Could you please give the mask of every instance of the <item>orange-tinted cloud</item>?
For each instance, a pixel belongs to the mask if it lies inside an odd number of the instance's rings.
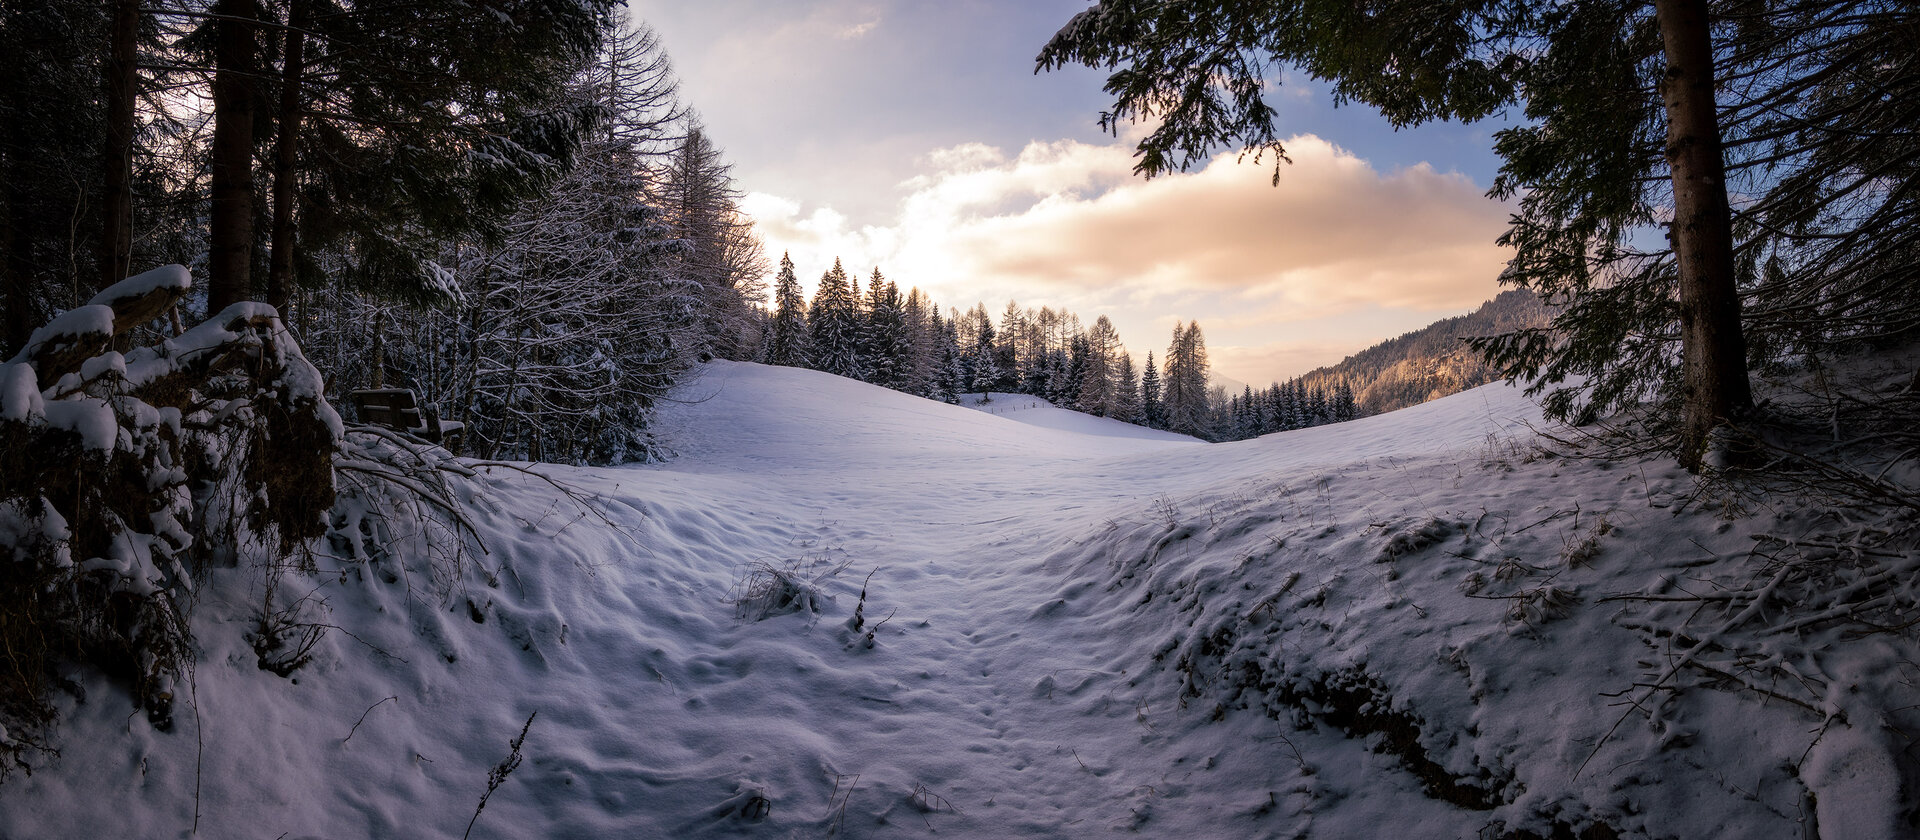
[[[1198,171],[1144,180],[1132,175],[1131,144],[1033,143],[1015,155],[973,143],[929,154],[927,173],[902,184],[905,194],[893,225],[853,228],[837,213],[767,196],[753,196],[747,204],[771,250],[791,249],[807,281],[838,255],[864,271],[877,264],[902,285],[918,285],[943,303],[965,307],[983,300],[995,311],[1008,299],[1065,306],[1087,317],[1110,314],[1137,355],[1166,342],[1160,334],[1175,318],[1202,318],[1211,341],[1228,351],[1215,365],[1240,378],[1264,382],[1338,359],[1308,359],[1344,341],[1349,352],[1443,314],[1466,310],[1491,296],[1508,254],[1493,242],[1505,229],[1509,212],[1466,178],[1422,165],[1385,173],[1320,138],[1300,135],[1285,142],[1292,164],[1281,166],[1276,187],[1270,159],[1256,166],[1225,155]]]

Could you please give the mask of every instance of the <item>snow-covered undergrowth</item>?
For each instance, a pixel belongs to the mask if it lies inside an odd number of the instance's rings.
[[[1539,412],[1513,389],[1494,385],[1382,417],[1218,445],[1088,434],[947,406],[809,371],[717,362],[662,419],[675,460],[631,469],[539,469],[598,503],[590,508],[536,474],[470,462],[432,491],[461,509],[464,523],[426,502],[417,518],[374,515],[380,483],[348,487],[310,574],[281,577],[302,625],[330,625],[284,679],[246,641],[262,610],[258,575],[217,570],[192,609],[198,666],[173,732],[152,730],[110,682],[76,673],[86,700],[66,699],[58,760],[0,786],[0,836],[355,837],[508,837],[1089,837],[1117,830],[1162,837],[1788,836],[1899,837],[1909,830],[1901,776],[1916,657],[1907,634],[1782,618],[1806,576],[1779,572],[1804,558],[1825,558],[1826,585],[1868,590],[1908,570],[1758,538],[1833,532],[1822,511],[1712,495],[1665,461],[1542,458],[1531,443]],[[516,768],[472,820],[490,777],[533,712]]]
[[[205,562],[226,563],[248,551],[285,556],[317,535],[334,496],[332,455],[342,433],[341,421],[323,397],[323,382],[268,305],[237,303],[194,327],[147,346],[129,349],[133,331],[166,313],[190,289],[189,271],[175,264],[128,278],[37,329],[20,352],[0,366],[0,779],[16,768],[30,769],[49,746],[48,735],[58,718],[50,695],[78,690],[54,669],[81,661],[109,673],[136,698],[154,728],[167,730],[193,657],[188,616],[194,593],[193,567]]]

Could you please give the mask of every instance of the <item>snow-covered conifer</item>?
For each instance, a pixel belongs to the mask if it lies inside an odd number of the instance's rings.
[[[1166,428],[1162,401],[1162,381],[1154,362],[1153,352],[1149,350],[1141,379],[1140,404],[1141,422],[1151,428]]]
[[[854,379],[862,378],[859,355],[860,321],[859,303],[854,299],[852,288],[840,261],[836,259],[833,268],[824,274],[809,311],[808,320],[812,341],[812,365],[815,369]]]
[[[769,364],[802,367],[809,366],[811,341],[806,318],[806,303],[789,254],[783,254],[775,283],[775,310],[770,322],[765,358]]]

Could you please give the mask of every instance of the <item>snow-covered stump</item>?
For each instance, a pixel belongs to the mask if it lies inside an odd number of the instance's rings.
[[[166,313],[191,287],[187,269],[171,265],[122,281],[36,331],[20,353],[0,367],[0,550],[10,562],[0,564],[0,760],[0,773],[23,762],[54,721],[49,698],[61,663],[96,667],[123,682],[157,727],[169,726],[175,681],[191,655],[182,595],[193,587],[189,566],[210,560],[231,561],[246,546],[284,553],[322,532],[334,494],[332,459],[342,435],[340,419],[323,397],[319,373],[305,359],[271,307],[243,302],[173,339],[123,352],[129,331]]]

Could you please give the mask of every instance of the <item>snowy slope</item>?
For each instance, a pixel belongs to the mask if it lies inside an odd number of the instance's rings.
[[[677,458],[665,464],[611,470],[540,468],[603,499],[604,523],[538,479],[493,469],[466,486],[487,551],[434,558],[405,532],[388,535],[417,552],[350,568],[321,556],[310,584],[336,630],[292,681],[258,670],[243,637],[261,595],[253,569],[221,570],[203,589],[194,620],[202,648],[190,705],[171,732],[153,731],[115,688],[80,674],[88,701],[68,704],[60,759],[0,786],[0,838],[192,836],[215,837],[458,837],[529,713],[523,764],[491,795],[473,837],[1089,837],[1123,829],[1160,837],[1460,837],[1608,824],[1633,836],[1797,836],[1816,806],[1829,837],[1894,837],[1898,789],[1885,732],[1840,724],[1749,692],[1692,690],[1642,716],[1621,705],[1650,674],[1633,607],[1600,597],[1694,574],[1747,550],[1750,527],[1680,503],[1689,480],[1661,462],[1573,462],[1534,458],[1525,447],[1539,411],[1513,389],[1492,385],[1393,414],[1218,446],[1092,433],[921,400],[811,371],[714,362],[661,424]],[[733,603],[757,563],[818,579],[820,610],[742,619]]]
[[[961,395],[960,405],[1039,427],[1075,432],[1086,435],[1120,437],[1144,440],[1201,442],[1196,438],[1058,407],[1041,398],[1022,394],[991,394],[972,393]]]

